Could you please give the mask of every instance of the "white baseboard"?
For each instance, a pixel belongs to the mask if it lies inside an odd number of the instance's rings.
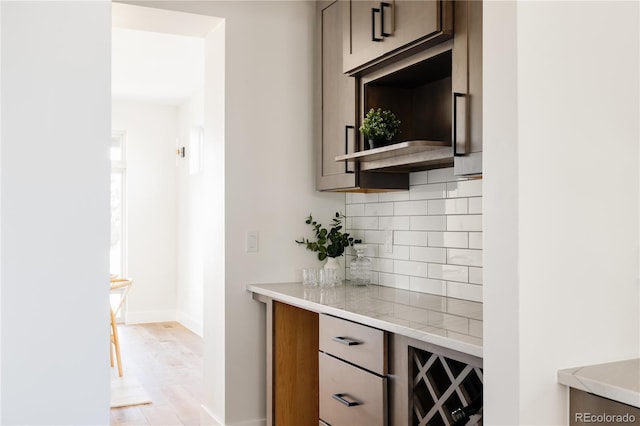
[[[262,419],[245,421],[241,422],[224,424],[224,423],[218,420],[204,404],[201,405],[200,422],[201,425],[214,426],[266,426],[266,419]]]
[[[223,423],[219,421],[203,403],[200,407],[201,408],[200,413],[200,424],[207,426],[219,426]]]
[[[259,419],[255,420],[252,420],[241,422],[230,424],[228,425],[231,426],[266,426],[266,419]]]
[[[198,319],[194,317],[189,315],[183,311],[177,311],[177,315],[176,317],[178,322],[191,331],[197,335],[203,337],[203,319]]]
[[[126,318],[125,323],[130,324],[152,323],[161,322],[165,322],[176,321],[176,310],[163,310],[161,311],[134,311],[136,312],[128,311],[126,314]]]

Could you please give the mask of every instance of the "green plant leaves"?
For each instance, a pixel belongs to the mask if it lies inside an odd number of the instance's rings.
[[[312,241],[304,238],[294,241],[299,245],[304,244],[309,251],[318,252],[318,259],[322,261],[329,257],[338,257],[344,254],[345,248],[361,241],[355,240],[346,233],[340,232],[343,229],[342,220],[346,217],[337,211],[332,221],[332,227],[328,230],[314,220],[311,213],[304,222],[312,226],[317,241]]]
[[[376,139],[388,141],[392,139],[399,131],[400,122],[392,111],[379,108],[375,110],[372,108],[366,115],[359,129],[367,139]]]

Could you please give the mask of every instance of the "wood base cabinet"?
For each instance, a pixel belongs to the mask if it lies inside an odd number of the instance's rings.
[[[318,345],[318,314],[310,311],[274,301],[272,319],[273,334],[272,355],[273,359],[272,372],[273,424],[278,425],[317,425],[318,417],[318,361],[317,357]]]
[[[331,426],[388,425],[387,409],[387,333],[378,329],[328,315],[319,315],[319,377],[320,419]]]
[[[292,306],[255,293],[254,298],[266,305],[266,408],[267,426],[344,425],[352,426],[363,425],[450,425],[456,422],[455,411],[470,408],[482,394],[482,359],[473,356],[334,316]],[[467,425],[482,425],[481,407],[474,413]]]

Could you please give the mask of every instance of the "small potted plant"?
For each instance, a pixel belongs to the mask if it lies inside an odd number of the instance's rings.
[[[376,110],[372,108],[366,115],[359,129],[360,131],[368,141],[371,149],[379,147],[388,144],[391,140],[399,131],[399,126],[400,122],[392,111],[379,108]]]
[[[307,217],[305,223],[312,226],[315,236],[315,240],[304,238],[294,241],[300,245],[305,245],[307,249],[318,253],[318,259],[322,261],[326,259],[325,269],[335,269],[339,270],[339,265],[336,258],[343,255],[346,247],[351,246],[355,243],[360,243],[362,240],[356,240],[347,233],[342,231],[342,221],[345,215],[336,212],[332,222],[332,226],[328,229],[323,227],[321,224],[314,220],[311,214]]]

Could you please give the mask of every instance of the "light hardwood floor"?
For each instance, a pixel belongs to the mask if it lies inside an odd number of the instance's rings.
[[[202,339],[177,322],[133,325],[119,325],[119,334],[123,361],[124,375],[131,374],[138,379],[152,399],[152,404],[137,406],[111,409],[111,425],[199,425],[200,405],[203,399],[203,346]]]

